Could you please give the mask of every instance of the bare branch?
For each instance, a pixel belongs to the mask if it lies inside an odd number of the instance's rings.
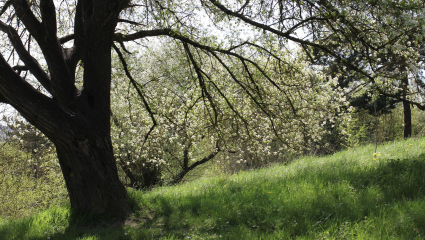
[[[143,24],[129,20],[125,19],[118,19],[118,22],[128,23],[133,25],[137,25],[138,26],[143,25]]]
[[[238,13],[244,10],[248,4],[249,4],[250,0],[246,0],[246,2],[244,4],[237,12]]]
[[[216,0],[211,0],[209,1],[227,15],[236,17],[247,23],[251,25],[272,33],[290,40],[297,43],[306,45],[314,47],[323,51],[327,53],[341,61],[346,65],[353,68],[356,71],[362,74],[372,82],[376,81],[372,76],[368,74],[364,71],[350,63],[336,54],[332,51],[324,46],[315,43],[291,36],[290,33],[280,31],[269,26],[252,20],[246,17],[245,15],[234,12],[228,9]]]
[[[183,45],[190,61],[194,67],[195,71],[197,74],[202,93],[203,98],[204,100],[204,96],[206,96],[214,112],[214,117],[213,124],[216,125],[218,121],[217,120],[218,116],[218,112],[217,111],[216,106],[208,90],[205,85],[205,82],[202,75],[201,70],[194,59],[192,54],[187,44],[188,43],[183,43]]]
[[[219,152],[221,152],[218,141],[216,141],[216,147],[215,151],[211,152],[208,156],[198,161],[197,161],[188,167],[184,169],[178,174],[176,176],[173,180],[168,183],[169,185],[173,185],[179,183],[184,177],[188,172],[192,170],[198,166],[207,162],[214,158]]]

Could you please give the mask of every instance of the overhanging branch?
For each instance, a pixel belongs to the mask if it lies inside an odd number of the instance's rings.
[[[201,70],[198,65],[194,59],[192,54],[187,44],[188,43],[183,43],[184,48],[188,56],[188,57],[194,68],[198,78],[200,87],[201,87],[202,95],[203,97],[206,96],[214,112],[214,119],[213,124],[216,125],[217,123],[218,114],[215,103],[214,102],[209,92],[206,87],[205,82],[202,75]]]
[[[280,36],[297,43],[317,48],[327,53],[341,61],[344,65],[351,67],[356,71],[362,74],[372,82],[376,82],[375,81],[374,77],[350,63],[336,54],[332,51],[324,46],[315,43],[291,36],[289,32],[283,32],[273,28],[269,26],[252,20],[248,18],[244,15],[230,10],[216,0],[210,0],[210,2],[224,13],[230,16],[233,16],[240,19],[248,24],[272,33],[278,36]]]
[[[154,116],[154,114],[144,96],[140,89],[142,86],[138,83],[134,79],[129,71],[128,66],[121,52],[118,47],[114,44],[113,43],[113,47],[117,54],[123,66],[126,75],[129,79],[133,86],[136,90],[144,105],[146,110],[147,110],[153,123],[153,124],[148,132],[145,136],[144,141],[142,147],[146,142],[149,136],[157,124],[157,122]]]

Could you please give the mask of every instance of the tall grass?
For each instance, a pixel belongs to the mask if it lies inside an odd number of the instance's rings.
[[[56,208],[19,220],[3,222],[0,226],[0,236],[6,236],[6,239],[81,239],[391,239],[423,239],[425,235],[425,155],[423,150],[425,146],[425,139],[413,139],[377,146],[381,155],[373,157],[374,146],[370,145],[347,150],[327,157],[305,157],[287,165],[277,165],[271,168],[206,178],[173,187],[163,187],[147,192],[129,190],[130,201],[134,209],[134,215],[123,220],[93,220],[81,218],[72,218],[67,207]]]

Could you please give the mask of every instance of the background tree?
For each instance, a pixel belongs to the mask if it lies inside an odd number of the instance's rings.
[[[30,163],[31,168],[34,172],[34,177],[38,178],[42,177],[44,172],[43,165],[45,165],[45,161],[44,157],[55,152],[53,144],[39,131],[31,125],[16,116],[14,117],[10,117],[8,118],[4,117],[3,121],[7,123],[6,128],[7,126],[6,138],[8,143],[15,142],[19,146],[21,151],[29,153],[32,155],[32,159]]]
[[[333,48],[338,50],[333,53],[327,53],[316,47],[310,60],[318,62],[329,61],[334,62],[332,69],[333,73],[339,74],[340,78],[355,80],[357,83],[346,81],[340,83],[345,87],[349,87],[355,92],[359,92],[351,101],[354,105],[367,107],[365,100],[371,101],[371,91],[378,94],[368,109],[377,116],[381,109],[385,110],[394,107],[386,104],[401,100],[404,110],[404,137],[408,138],[412,134],[410,105],[415,102],[418,107],[423,109],[422,101],[417,101],[421,91],[417,91],[409,88],[409,81],[418,86],[424,86],[419,82],[414,82],[414,77],[421,60],[421,44],[416,45],[423,40],[420,35],[423,30],[423,17],[419,16],[423,10],[423,2],[417,1],[408,2],[402,1],[380,2],[378,7],[377,2],[363,2],[355,1],[351,2],[335,1],[326,2],[329,9],[336,15],[341,16],[341,23],[336,22],[320,27],[310,27],[310,32],[317,41],[328,44],[327,49]],[[333,54],[339,50],[341,51],[337,57]],[[352,63],[344,66],[340,62]],[[352,20],[359,21],[356,25]],[[353,40],[360,40],[355,44]],[[370,76],[365,75],[366,71]]]
[[[1,217],[6,219],[26,216],[35,210],[44,210],[53,205],[60,204],[64,204],[67,198],[67,194],[64,182],[60,172],[60,167],[51,142],[41,133],[32,126],[21,119],[15,117],[2,120],[11,127],[4,128],[6,131],[5,138],[1,140],[0,147],[0,213]]]

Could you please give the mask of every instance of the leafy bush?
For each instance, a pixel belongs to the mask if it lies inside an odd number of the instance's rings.
[[[28,142],[23,141],[21,143],[19,138],[5,140],[7,141],[0,144],[0,216],[5,219],[10,217],[15,218],[25,216],[37,211],[45,209],[52,205],[64,203],[67,194],[61,171],[55,154],[46,152],[41,154],[40,149],[34,148],[30,151],[26,148]]]

